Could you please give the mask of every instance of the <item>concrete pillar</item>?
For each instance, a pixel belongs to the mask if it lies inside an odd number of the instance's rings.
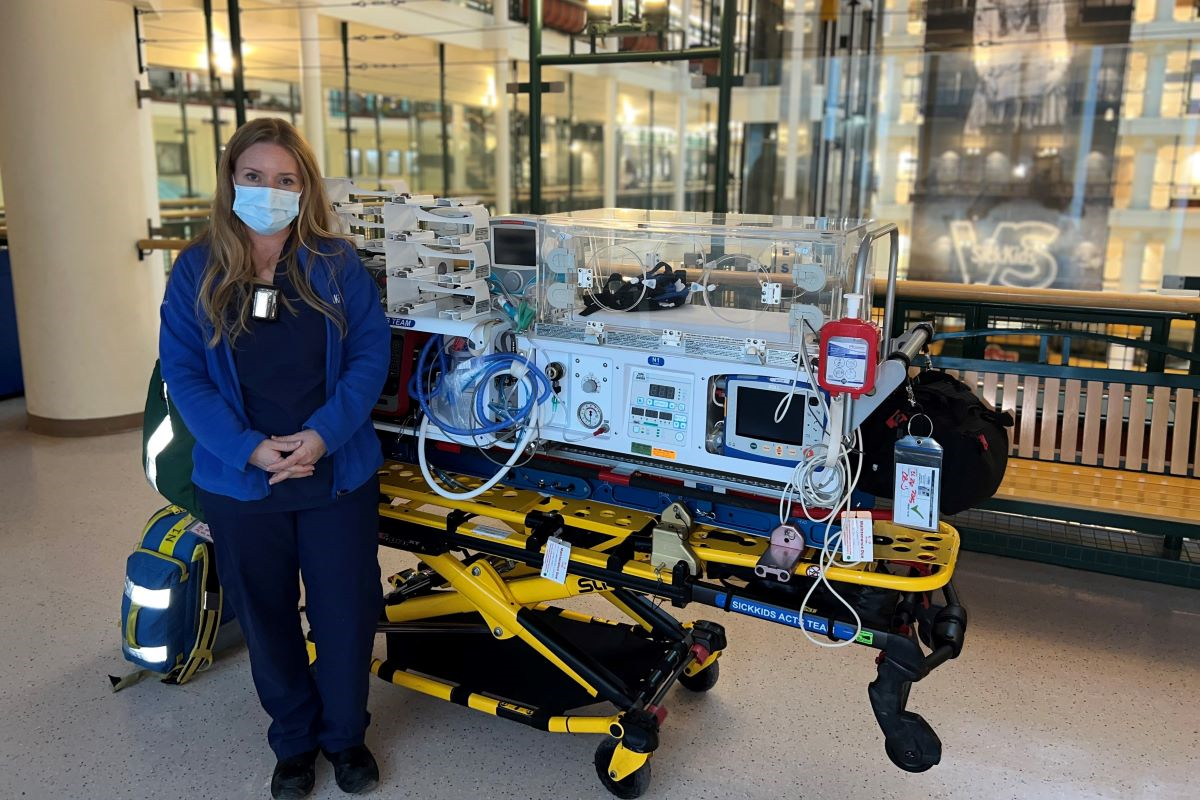
[[[453,166],[450,184],[453,193],[465,193],[467,186],[467,166],[470,149],[470,140],[466,123],[465,106],[461,103],[453,103],[451,107],[451,120],[450,135],[452,162]]]
[[[877,151],[880,157],[877,166],[879,177],[878,202],[882,205],[894,205],[897,200],[896,186],[897,182],[898,164],[899,155],[891,144],[881,140],[880,145]]]
[[[1142,116],[1148,118],[1158,118],[1161,114],[1161,110],[1167,65],[1167,52],[1165,46],[1157,44],[1152,44],[1147,54],[1146,77]]]
[[[883,116],[890,122],[899,122],[902,102],[905,68],[908,58],[892,55],[884,57],[884,67],[885,81],[883,101]]]
[[[325,97],[322,85],[319,15],[315,5],[301,5],[298,12],[299,17],[301,41],[300,50],[301,104],[303,131],[305,137],[315,153],[322,173],[326,174],[325,121]]]
[[[1175,16],[1176,0],[1157,0],[1155,10],[1155,22],[1174,22]]]
[[[550,187],[559,187],[566,182],[560,178],[559,161],[560,145],[558,133],[558,120],[555,116],[543,114],[543,132],[541,152],[542,174],[542,183],[543,189]]]
[[[672,208],[678,211],[686,211],[687,157],[687,127],[691,86],[689,66],[685,61],[677,65],[679,86],[676,126],[676,148],[673,165],[674,195]],[[680,21],[686,31],[691,13],[692,4],[690,0],[682,0]]]
[[[165,284],[161,258],[139,260],[134,242],[147,235],[147,219],[155,215],[158,199],[150,193],[155,167],[145,146],[145,124],[134,94],[137,71],[133,13],[128,3],[81,0],[39,0],[5,5],[0,30],[0,74],[6,77],[0,96],[0,171],[4,173],[8,230],[29,424],[32,431],[54,435],[91,435],[140,426],[147,382],[157,349],[158,309]]]
[[[674,198],[672,208],[678,211],[686,211],[687,132],[688,112],[689,105],[687,89],[681,91],[678,97],[676,124],[676,149],[674,155],[673,173],[674,183]]]
[[[783,177],[783,199],[789,202],[786,212],[795,213],[794,203],[797,193],[799,162],[799,138],[801,119],[802,92],[805,61],[803,57],[804,3],[796,1],[792,19],[791,47],[788,56],[788,72],[784,87],[786,107],[786,130],[785,161]]]
[[[1141,210],[1150,209],[1154,183],[1154,176],[1157,160],[1158,145],[1154,142],[1144,142],[1135,155],[1131,193],[1130,208]]]
[[[1126,293],[1138,293],[1140,289],[1140,284],[1146,244],[1146,236],[1141,230],[1130,233],[1124,237],[1120,279],[1119,280],[1119,291]]]
[[[511,214],[512,178],[511,169],[512,159],[510,105],[510,97],[506,91],[508,69],[508,57],[507,30],[494,33],[494,60],[493,73],[495,104],[494,120],[496,136],[495,161],[495,212],[499,215]],[[507,29],[510,25],[507,3],[495,2],[494,7],[494,23],[497,28]]]
[[[908,31],[909,5],[909,0],[892,0],[886,5],[885,12],[887,16],[887,26],[884,34],[890,36],[906,35]]]
[[[606,78],[605,83],[605,123],[603,131],[603,203],[606,208],[616,207],[617,178],[620,173],[620,166],[616,162],[616,141],[619,124],[618,115],[618,84],[615,78]]]

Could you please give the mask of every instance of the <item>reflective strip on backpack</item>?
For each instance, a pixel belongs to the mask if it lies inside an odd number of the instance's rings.
[[[166,663],[168,658],[168,647],[164,646],[140,647],[131,646],[127,648],[129,653],[135,657],[147,663],[151,663],[155,664]]]
[[[170,606],[171,596],[171,589],[151,589],[135,584],[127,576],[125,584],[125,594],[130,598],[131,604],[150,609],[165,610]]]
[[[157,458],[169,445],[173,438],[173,431],[169,413],[161,421],[147,442],[146,459],[146,472],[148,480],[153,488],[157,491]]]

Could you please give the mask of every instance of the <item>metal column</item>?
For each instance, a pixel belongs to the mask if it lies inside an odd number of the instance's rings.
[[[209,82],[209,90],[214,140],[214,153],[215,163],[219,164],[223,144],[221,132],[220,106],[221,90],[220,80],[217,73],[214,37],[212,0],[203,0]]]
[[[343,107],[346,144],[346,174],[347,178],[353,178],[352,139],[350,90],[350,70],[348,25],[345,21],[340,26],[340,31],[343,59]]]
[[[233,95],[236,125],[239,129],[246,121],[246,99],[242,45],[242,40],[240,30],[240,13],[239,0],[227,0],[227,5],[231,47],[233,58]]]
[[[447,198],[450,194],[450,170],[449,137],[447,114],[445,72],[445,47],[444,43],[438,43],[439,76],[439,96],[441,143],[442,167],[442,196]]]
[[[530,163],[530,213],[535,215],[542,214],[541,191],[541,86],[543,6],[543,0],[529,0],[530,17],[529,26],[529,75],[530,87],[528,117],[529,121]]]
[[[713,211],[717,213],[728,213],[728,189],[731,137],[729,128],[730,124],[733,77],[734,37],[736,21],[736,0],[724,0],[721,17],[720,40],[720,63],[718,93],[715,194]]]
[[[648,151],[647,202],[647,209],[654,209],[654,182],[655,164],[654,153],[655,145],[654,126],[655,122],[654,107],[655,94],[653,90],[649,90]]]
[[[383,190],[384,160],[385,162],[382,137],[382,96],[377,93],[374,95],[375,115],[375,135],[377,159],[376,162],[376,169],[377,189]]]

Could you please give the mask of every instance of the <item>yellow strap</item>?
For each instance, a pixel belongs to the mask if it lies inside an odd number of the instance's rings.
[[[199,561],[201,566],[200,579],[200,597],[201,611],[196,640],[187,660],[167,677],[170,682],[181,684],[187,682],[199,671],[208,667],[213,661],[212,649],[218,633],[223,602],[223,592],[218,586],[216,608],[204,609],[206,588],[211,567],[208,548],[201,542],[194,550],[192,558],[193,562]]]
[[[139,669],[123,677],[119,677],[111,675],[109,677],[112,687],[112,691],[116,692],[135,684],[139,682],[146,676],[159,674],[147,669]]]
[[[127,617],[125,638],[126,642],[131,648],[135,648],[139,647],[136,640],[136,621],[141,607],[131,602],[129,613]]]
[[[166,556],[173,556],[176,547],[182,535],[194,521],[190,514],[187,514],[176,523],[164,537],[157,549]]]
[[[171,505],[161,509],[152,516],[144,528],[142,534],[142,540],[146,536],[155,525],[163,519],[167,517],[182,511],[179,507]]]

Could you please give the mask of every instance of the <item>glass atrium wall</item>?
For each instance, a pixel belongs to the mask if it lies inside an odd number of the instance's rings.
[[[1197,140],[1200,23],[1192,6],[1165,0],[1074,0],[1001,4],[990,0],[886,0],[875,13],[813,0],[740,0],[728,176],[729,208],[750,212],[870,216],[902,227],[902,273],[911,278],[1008,284],[1016,286],[1142,291],[1159,287],[1163,276],[1194,270],[1180,255],[1200,239],[1200,144]],[[529,95],[504,93],[505,83],[528,81],[523,23],[494,20],[490,4],[466,0],[439,13],[459,22],[423,36],[351,20],[346,62],[335,8],[320,17],[320,74],[324,97],[325,159],[329,175],[349,174],[370,189],[402,180],[413,191],[464,195],[495,202],[499,104],[509,107],[513,211],[529,210]],[[562,87],[542,98],[542,194],[545,212],[600,206],[608,200],[625,207],[711,209],[714,203],[717,117],[716,63],[696,62],[544,70],[543,79]],[[145,20],[161,198],[203,197],[211,193],[216,150],[200,3],[174,0],[166,13]],[[303,121],[297,11],[244,0],[242,18],[250,118],[270,114]],[[688,30],[688,45],[716,44],[720,3],[672,0],[673,28]],[[231,85],[225,4],[216,2],[218,76],[224,90]],[[218,96],[219,139],[233,132],[233,108]],[[568,38],[548,29],[546,50],[566,51]],[[526,6],[516,0],[500,13],[521,20]],[[630,19],[641,7],[630,0],[618,10]],[[344,67],[349,63],[349,127],[347,123]],[[492,50],[499,28],[508,50]],[[657,46],[630,40],[627,50]]]

